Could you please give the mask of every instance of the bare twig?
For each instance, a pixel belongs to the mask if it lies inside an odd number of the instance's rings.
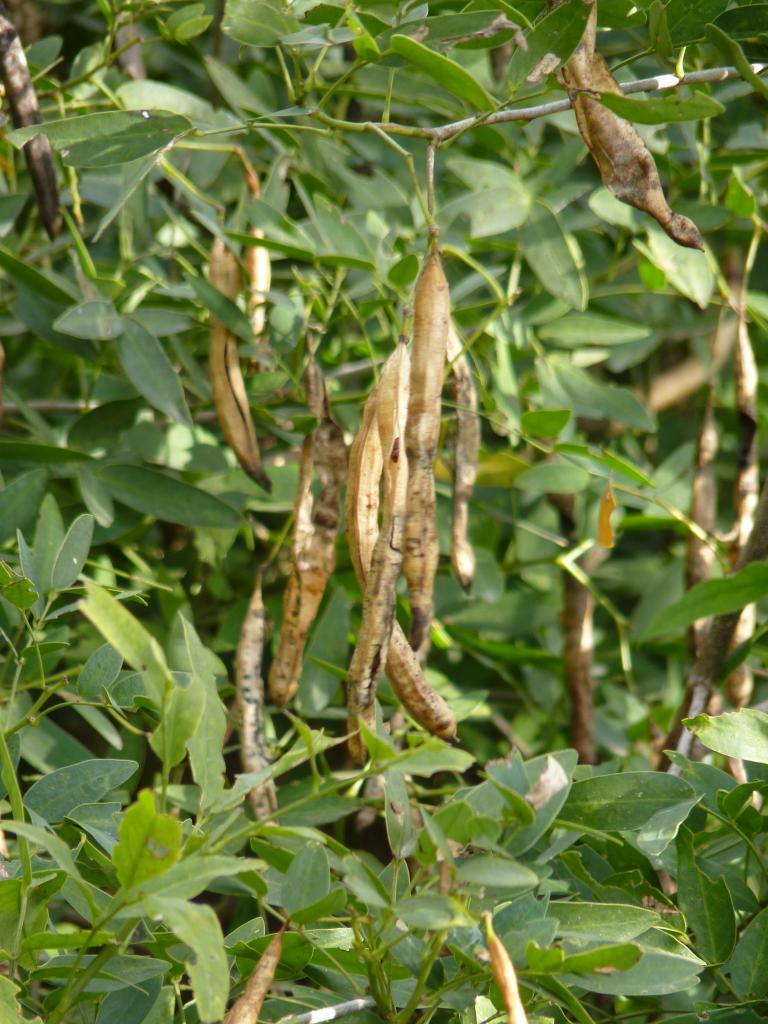
[[[710,398],[706,406],[699,435],[696,468],[693,481],[690,516],[693,521],[710,535],[714,534],[716,517],[717,499],[714,465],[718,444],[718,436]],[[686,584],[687,590],[710,577],[716,553],[712,545],[705,543],[697,534],[690,532],[688,539],[686,574]],[[702,619],[693,623],[689,635],[692,658],[697,657],[706,629],[706,620]]]
[[[501,109],[488,114],[481,114],[433,128],[389,122],[359,122],[336,119],[317,108],[307,112],[330,127],[346,131],[363,132],[373,131],[382,134],[397,135],[424,139],[440,143],[475,127],[518,121],[527,121],[571,110],[570,98],[541,104],[510,109]],[[624,95],[640,92],[662,91],[683,86],[712,82],[725,81],[740,77],[740,73],[735,67],[716,67],[693,72],[680,76],[668,74],[618,84]],[[756,63],[749,66],[758,75],[768,68],[768,64]]]
[[[687,757],[690,752],[694,736],[682,725],[683,719],[696,716],[706,710],[707,703],[722,673],[741,615],[740,611],[718,615],[712,621],[686,681],[686,687],[684,697],[664,746],[668,749],[674,749]],[[752,563],[768,559],[768,483],[763,488],[756,508],[753,527],[736,563],[735,569],[739,570]],[[676,767],[668,767],[672,773]]]
[[[359,1011],[372,1008],[376,1005],[375,1000],[370,997],[364,997],[349,1000],[338,1004],[313,1010],[302,1014],[288,1015],[280,1019],[276,1024],[324,1024]]]
[[[739,315],[737,340],[734,355],[734,377],[740,429],[737,476],[734,493],[735,528],[731,554],[732,563],[736,561],[752,529],[759,491],[758,436],[757,403],[758,371],[748,329],[746,308],[748,283],[762,232],[756,227],[746,258],[739,291]],[[731,673],[726,683],[726,693],[736,707],[743,707],[749,702],[753,689],[753,675],[749,665],[745,661]],[[737,646],[751,638],[757,622],[755,604],[750,604],[743,611],[733,638],[733,646]]]

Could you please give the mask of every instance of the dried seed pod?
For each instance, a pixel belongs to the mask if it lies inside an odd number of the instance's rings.
[[[277,970],[282,953],[283,939],[287,926],[283,925],[270,941],[249,978],[244,991],[224,1017],[223,1024],[257,1024],[262,1007]]]
[[[246,473],[265,490],[271,491],[271,484],[263,468],[258,443],[246,393],[235,340],[230,331],[213,317],[209,364],[216,412],[224,435]],[[220,239],[215,239],[211,251],[209,273],[211,283],[229,299],[234,301],[240,290],[240,271],[234,255]]]
[[[259,570],[239,638],[235,660],[236,680],[236,698],[240,721],[241,746],[240,751],[242,768],[247,772],[259,772],[271,763],[264,735],[264,684],[262,674],[262,664],[265,639],[265,613],[262,597],[261,571]],[[249,799],[258,818],[269,818],[277,809],[277,800],[274,785],[271,780],[249,792]]]
[[[332,417],[323,375],[315,359],[311,357],[305,377],[308,412],[320,421],[302,444],[299,484],[294,505],[294,529],[292,551],[292,570],[284,593],[283,620],[278,648],[269,672],[269,686],[272,699],[281,708],[294,696],[299,684],[305,644],[336,563],[336,541],[340,516],[340,496],[347,472],[347,454],[342,432]],[[319,476],[321,486],[317,498],[313,500],[311,486],[313,471]]]
[[[451,710],[441,696],[434,690],[425,677],[423,669],[416,655],[412,649],[399,623],[395,621],[390,642],[386,670],[393,687],[403,705],[415,720],[431,733],[445,740],[453,740],[456,735],[456,720]]]
[[[617,503],[612,486],[612,481],[607,479],[604,492],[601,498],[598,513],[598,533],[597,537],[598,543],[604,548],[609,549],[613,547],[615,542],[615,535],[611,520],[612,513],[617,507]]]
[[[447,357],[450,364],[449,381],[456,405],[456,431],[454,443],[454,467],[451,563],[457,578],[464,589],[468,591],[473,581],[475,569],[475,555],[468,538],[468,524],[469,504],[476,479],[481,435],[477,396],[468,359],[454,327],[450,322],[447,346]]]
[[[492,970],[497,983],[501,991],[508,1017],[508,1024],[528,1024],[528,1019],[520,997],[515,969],[508,952],[504,945],[494,932],[490,912],[484,912],[482,916],[486,932],[486,944],[490,957]]]
[[[682,246],[701,250],[704,246],[702,237],[696,225],[688,218],[671,210],[664,194],[654,160],[641,136],[633,124],[623,119],[589,94],[598,93],[623,94],[601,54],[595,50],[597,8],[595,0],[586,0],[593,5],[583,38],[564,68],[564,80],[571,90],[572,103],[580,132],[598,167],[604,184],[620,201],[650,214],[673,240]]]
[[[366,591],[366,581],[378,536],[379,484],[383,466],[382,445],[377,422],[379,394],[378,385],[370,394],[363,410],[362,421],[351,450],[346,506],[346,526],[350,556],[361,590]],[[427,682],[420,664],[397,620],[393,619],[392,630],[386,663],[386,672],[402,703],[418,723],[433,733],[446,739],[452,739],[456,733],[455,719],[444,701]],[[361,749],[353,738],[349,746],[354,756],[361,757]],[[398,456],[402,460],[402,444]]]
[[[366,579],[378,533],[379,492],[383,463],[382,449],[377,420],[378,387],[371,391],[363,409],[361,424],[350,450],[349,469],[346,499],[346,519],[348,543],[351,561],[361,590],[365,591]]]
[[[379,674],[386,664],[395,613],[396,587],[402,564],[403,527],[408,481],[408,464],[402,450],[403,434],[407,415],[410,371],[410,358],[405,343],[401,342],[384,367],[376,394],[376,422],[383,459],[384,479],[384,495],[382,525],[375,543],[366,575],[361,625],[347,678],[347,695],[349,712],[350,750],[355,759],[362,762],[365,749],[356,731],[360,719],[370,728],[374,729],[374,699]]]
[[[251,288],[248,305],[252,328],[257,345],[266,343],[262,337],[266,324],[266,310],[265,306],[266,296],[271,284],[271,263],[268,249],[262,246],[248,246],[245,255],[245,262]],[[253,199],[259,199],[261,195],[259,179],[252,167],[243,156],[243,165],[245,169],[248,188]],[[253,238],[264,239],[264,233],[260,227],[252,227],[250,233]]]
[[[433,589],[439,556],[435,514],[435,493],[433,467],[439,437],[442,387],[450,314],[450,296],[439,253],[433,248],[427,255],[415,287],[414,308],[414,338],[412,358],[410,395],[405,440],[410,475],[405,530],[404,572],[407,582],[412,615],[410,641],[413,648],[423,656],[428,648],[433,611]]]
[[[0,4],[0,75],[10,104],[13,123],[16,129],[41,123],[39,106],[22,45],[15,27],[4,8]],[[33,185],[42,223],[50,238],[55,238],[61,230],[62,221],[58,188],[52,152],[48,138],[41,134],[32,139],[24,145],[23,150]]]

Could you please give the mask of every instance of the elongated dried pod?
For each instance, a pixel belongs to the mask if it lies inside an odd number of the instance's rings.
[[[285,923],[275,934],[266,948],[249,978],[244,991],[224,1017],[223,1024],[257,1024],[262,1007],[277,970],[282,953],[284,935],[287,927]]]
[[[716,527],[717,493],[714,465],[718,447],[718,435],[710,396],[706,405],[699,434],[695,469],[692,487],[690,518],[709,535],[713,535]],[[689,589],[710,578],[716,555],[715,548],[691,532],[688,538],[686,565],[686,588]],[[708,626],[707,619],[700,619],[693,622],[688,633],[690,650],[693,658],[697,656]]]
[[[735,565],[752,530],[759,493],[758,425],[757,404],[758,371],[749,333],[746,310],[746,285],[742,284],[740,304],[738,332],[734,356],[734,373],[740,429],[737,478],[734,490],[735,522],[734,539],[731,551],[731,562]],[[726,682],[726,693],[732,704],[739,708],[748,704],[752,696],[754,680],[752,670],[745,661],[730,674]],[[755,631],[757,618],[755,604],[744,607],[735,631],[732,646],[736,647],[750,639]]]
[[[380,437],[377,424],[378,389],[374,387],[364,407],[361,424],[351,449],[346,505],[346,526],[350,557],[361,589],[365,593],[367,575],[378,535],[379,486],[383,465]],[[445,739],[452,739],[456,734],[455,718],[445,702],[427,682],[423,670],[396,618],[393,623],[386,666],[386,672],[403,705],[417,722],[431,732]]]
[[[239,638],[235,662],[236,686],[236,700],[239,716],[241,764],[245,772],[258,772],[268,766],[271,761],[264,734],[264,686],[262,667],[266,625],[265,609],[263,604],[261,571],[259,569]],[[249,799],[257,818],[269,818],[277,809],[277,799],[274,784],[271,780],[249,792]]]
[[[528,1024],[528,1019],[519,992],[518,984],[515,970],[507,949],[494,932],[491,915],[488,911],[482,915],[486,933],[486,944],[490,958],[493,973],[502,995],[507,1012],[508,1024]]]
[[[308,412],[320,421],[302,444],[299,482],[294,507],[294,527],[292,551],[292,570],[284,593],[283,620],[278,648],[269,672],[269,686],[272,699],[281,708],[294,696],[299,684],[305,644],[336,563],[336,541],[340,516],[340,495],[346,476],[346,447],[341,429],[332,418],[323,375],[315,359],[311,357],[305,377]],[[313,472],[319,477],[321,486],[318,496],[313,500],[311,487]]]
[[[23,47],[15,27],[4,4],[0,4],[0,75],[10,104],[13,123],[16,129],[41,123],[40,110]],[[24,144],[23,151],[32,181],[42,223],[50,238],[55,238],[61,230],[62,220],[58,187],[52,152],[48,138],[41,134]]]
[[[248,306],[253,333],[258,347],[266,347],[266,339],[263,337],[266,325],[266,295],[271,285],[271,262],[268,249],[262,246],[248,246],[245,255],[245,261],[250,287]],[[249,162],[243,157],[243,161],[249,193],[255,199],[259,199],[261,195],[259,178]],[[264,239],[264,231],[255,225],[249,232],[254,239]]]
[[[374,702],[378,676],[385,666],[395,616],[396,586],[401,570],[403,553],[403,528],[408,482],[408,464],[403,451],[403,435],[407,416],[410,374],[410,357],[405,342],[401,341],[383,369],[376,396],[376,422],[383,459],[384,493],[382,525],[373,549],[365,583],[361,625],[347,677],[347,691],[350,735],[349,748],[354,758],[362,763],[364,748],[357,730],[361,719],[369,728],[374,729]]]
[[[418,723],[434,735],[449,741],[455,739],[457,729],[455,716],[445,701],[428,682],[418,658],[409,643],[400,625],[395,620],[389,647],[386,671],[395,692],[405,708]]]
[[[423,657],[428,649],[433,611],[433,590],[439,555],[435,516],[436,508],[433,469],[440,429],[442,385],[450,317],[450,294],[437,248],[432,248],[426,257],[415,288],[414,305],[414,337],[411,368],[410,396],[405,441],[410,474],[405,529],[405,549],[403,567],[407,583],[412,616],[409,640],[412,647]]]
[[[450,322],[447,346],[447,357],[450,364],[449,381],[456,406],[456,429],[453,458],[453,504],[451,562],[454,572],[462,587],[467,590],[471,587],[475,570],[475,555],[468,537],[469,506],[476,478],[481,436],[477,397],[470,366],[457,332]]]
[[[222,432],[245,472],[265,490],[271,491],[271,484],[264,470],[238,357],[237,345],[231,332],[214,317],[212,321],[211,343],[209,365],[215,406]],[[215,239],[211,251],[209,269],[210,282],[229,299],[234,301],[239,293],[241,284],[239,267],[235,256],[220,239]]]
[[[621,96],[622,92],[602,56],[596,49],[597,0],[586,0],[592,8],[582,40],[565,66],[563,74],[571,94],[571,100],[580,132],[598,167],[604,184],[620,201],[650,214],[673,240],[682,246],[701,250],[704,246],[702,237],[696,225],[688,218],[671,210],[664,194],[654,160],[636,127],[604,106],[593,94],[606,93]]]

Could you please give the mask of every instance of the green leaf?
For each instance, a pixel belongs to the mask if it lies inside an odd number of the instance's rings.
[[[564,300],[574,309],[584,310],[588,302],[588,287],[575,242],[568,240],[557,215],[544,203],[538,200],[532,204],[530,215],[520,231],[519,240],[523,255],[542,286],[553,295]]]
[[[76,166],[104,167],[136,160],[162,148],[191,129],[191,123],[187,118],[165,111],[137,110],[133,111],[107,111],[47,122],[18,129],[8,134],[9,141],[18,149],[36,135],[45,134],[67,165]]]
[[[697,793],[687,799],[657,812],[652,818],[647,821],[638,834],[637,839],[637,846],[650,857],[659,857],[675,838],[681,825],[688,817],[692,809],[701,799]]]
[[[525,36],[527,48],[517,47],[510,61],[507,72],[507,85],[513,95],[526,82],[538,82],[559,69],[572,53],[582,38],[591,8],[579,0],[572,0],[558,7],[541,18]]]
[[[239,42],[260,47],[268,47],[277,46],[286,35],[298,31],[300,26],[298,20],[287,12],[279,0],[229,0],[222,25],[223,31]]]
[[[466,101],[480,111],[489,111],[495,108],[495,100],[463,66],[405,35],[395,34],[390,41],[390,48],[396,54],[422,70],[440,86],[458,98]]]
[[[16,535],[16,530],[22,530],[35,520],[45,491],[48,475],[46,469],[33,469],[15,478],[0,491],[0,542]]]
[[[695,984],[704,965],[686,946],[667,933],[654,928],[636,939],[643,955],[636,965],[619,973],[602,973],[566,975],[561,979],[567,984],[580,986],[594,992],[627,996],[640,996],[661,995],[689,990]]]
[[[563,317],[541,326],[536,331],[543,341],[553,341],[565,347],[573,347],[581,345],[618,345],[641,340],[650,336],[652,330],[648,325],[590,311],[583,313],[568,313]]]
[[[118,352],[125,374],[140,394],[154,407],[179,424],[191,426],[191,419],[180,379],[159,342],[145,327],[133,318],[127,318],[124,322],[123,334],[118,341]]]
[[[691,798],[693,791],[687,783],[676,777],[665,773],[639,771],[603,775],[575,782],[560,815],[561,820],[578,826],[607,831],[640,829],[657,813]]]
[[[153,516],[158,519],[190,526],[218,528],[222,529],[237,527],[240,523],[240,516],[234,509],[209,493],[157,470],[131,465],[110,465],[99,470],[97,476],[107,487],[116,500],[139,512]]]
[[[742,6],[726,11],[715,19],[715,25],[732,39],[753,39],[768,32],[768,3],[751,3],[747,6]]]
[[[162,708],[162,715],[160,723],[150,739],[150,746],[168,769],[176,766],[184,759],[188,742],[194,737],[199,727],[206,703],[205,688],[199,676],[176,672],[173,686]]]
[[[80,609],[128,664],[138,672],[142,672],[149,689],[150,696],[156,706],[161,707],[167,687],[173,685],[161,646],[121,603],[106,591],[91,581],[86,581],[86,599],[80,602]]]
[[[704,92],[693,92],[690,98],[674,96],[643,100],[607,93],[600,93],[600,102],[619,116],[631,122],[645,124],[662,124],[704,119],[717,116],[725,111],[725,106]]]
[[[119,881],[124,888],[129,888],[168,870],[179,859],[182,839],[182,824],[177,818],[157,812],[154,792],[146,789],[140,792],[135,803],[125,811],[119,829],[120,840],[113,850],[112,859]]]
[[[701,618],[738,611],[768,593],[768,564],[754,563],[724,579],[703,581],[688,590],[680,600],[659,610],[643,632],[646,637],[676,633]]]
[[[396,763],[392,768],[398,772],[422,776],[430,776],[438,772],[464,772],[475,762],[475,758],[468,752],[453,747],[434,737],[428,737],[415,748],[404,753],[395,753]]]
[[[515,481],[515,486],[523,490],[538,493],[579,493],[587,487],[589,482],[589,474],[583,469],[561,458],[552,458],[545,461],[538,463],[518,475]]]
[[[213,881],[218,878],[222,879],[244,875],[254,878],[257,864],[254,860],[223,855],[196,853],[179,861],[162,873],[143,881],[141,888],[142,893],[146,895],[155,894],[180,899],[193,899],[208,889]]]
[[[65,590],[74,584],[82,571],[90,550],[93,535],[94,523],[94,517],[88,514],[82,514],[76,518],[70,526],[61,544],[54,561],[51,577],[51,586],[53,590],[60,591]]]
[[[756,710],[744,708],[738,711],[715,716],[702,714],[692,719],[686,719],[685,724],[701,741],[706,747],[728,756],[768,765],[768,713]]]
[[[323,845],[317,842],[310,842],[303,846],[292,860],[282,884],[282,904],[289,917],[323,899],[330,891],[330,868],[327,853]]]
[[[768,972],[764,969],[768,959],[768,908],[764,908],[750,923],[741,935],[731,958],[725,969],[730,978],[738,996],[743,999],[753,998],[760,999],[768,995]]]
[[[742,78],[751,85],[755,92],[764,99],[768,97],[768,83],[752,69],[751,64],[739,43],[729,37],[718,25],[708,24],[705,29],[706,38],[720,50],[728,60],[733,61]]]
[[[722,875],[714,881],[700,869],[696,862],[693,833],[687,828],[681,828],[677,838],[677,867],[678,905],[696,938],[696,949],[709,964],[721,964],[730,956],[736,941],[736,920],[733,904],[726,880]]]
[[[467,927],[475,923],[461,903],[453,897],[428,894],[409,896],[397,901],[394,908],[395,915],[411,928],[430,931],[455,927]]]
[[[638,906],[606,903],[595,903],[565,900],[551,902],[547,913],[559,920],[557,935],[583,942],[612,942],[625,943],[643,934],[650,928],[662,924],[662,919],[657,913]]]
[[[26,609],[35,605],[38,599],[38,593],[30,579],[17,573],[5,562],[0,560],[0,589],[4,598],[17,608]]]
[[[83,699],[89,701],[95,701],[101,698],[103,693],[108,690],[118,677],[123,665],[123,657],[110,644],[106,643],[99,647],[91,654],[83,667],[78,679],[78,692]]]
[[[48,465],[55,465],[92,460],[90,455],[69,448],[24,441],[0,440],[0,461],[16,461],[24,463],[36,463]]]
[[[702,309],[706,308],[714,291],[715,279],[705,253],[683,248],[670,239],[661,229],[654,225],[647,228],[648,238],[647,244],[636,238],[632,244],[656,267],[663,272],[670,284]]]
[[[124,326],[123,319],[117,313],[112,303],[102,299],[95,299],[80,303],[66,310],[53,323],[53,329],[80,339],[100,341],[115,339],[121,333]]]
[[[697,0],[697,4],[691,5],[690,0],[669,0],[666,9],[666,17],[671,40],[675,46],[685,45],[702,38],[704,26],[719,16],[728,6],[728,0]]]
[[[608,973],[627,970],[635,965],[641,959],[643,952],[640,946],[630,943],[597,947],[584,952],[570,954],[564,957],[558,973],[572,972],[578,974],[601,972]]]
[[[534,410],[522,413],[521,424],[523,432],[531,436],[543,438],[554,437],[562,431],[571,419],[571,411],[567,409],[547,409],[543,410]]]
[[[99,758],[66,766],[51,772],[32,784],[25,795],[24,801],[28,809],[50,824],[61,821],[72,810],[81,804],[97,802],[130,778],[139,767],[136,761]]]
[[[478,854],[457,863],[456,875],[460,882],[508,892],[535,888],[539,880],[535,872],[529,868],[512,860],[495,856]]]
[[[655,429],[655,421],[634,393],[627,389],[602,382],[560,355],[552,355],[538,364],[538,374],[546,400],[572,409],[575,414],[603,419],[614,419],[638,430],[651,431]]]
[[[229,970],[222,931],[216,914],[210,906],[159,896],[155,896],[146,901],[148,910],[153,918],[157,917],[184,943],[189,946],[193,954],[184,961],[192,985],[197,1015],[204,1024],[214,1024],[224,1016],[229,992]]]
[[[80,297],[77,289],[71,282],[49,271],[44,274],[36,269],[30,262],[21,260],[12,252],[4,247],[0,246],[0,265],[13,280],[27,288],[34,294],[42,296],[55,303],[68,306]]]
[[[210,656],[191,623],[182,614],[180,618],[183,635],[183,646],[181,654],[177,661],[177,667],[192,674],[202,695],[202,713],[198,726],[187,741],[192,774],[201,791],[201,808],[205,810],[214,804],[224,790],[225,778],[225,764],[222,752],[224,748],[227,729],[227,715],[218,693],[214,672],[210,670]]]

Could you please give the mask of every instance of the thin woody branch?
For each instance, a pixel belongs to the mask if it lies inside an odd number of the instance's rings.
[[[480,114],[434,128],[388,122],[384,123],[346,121],[334,118],[319,109],[308,112],[328,126],[355,132],[377,131],[389,134],[422,138],[439,144],[477,126],[495,125],[515,121],[529,121],[572,109],[570,98],[532,106],[498,110],[489,114]],[[681,76],[667,74],[641,79],[619,84],[623,94],[627,95],[640,92],[662,91],[683,86],[731,80],[742,76],[736,67],[726,66],[699,70]],[[754,63],[749,66],[755,74],[760,74],[768,68],[768,63]]]

